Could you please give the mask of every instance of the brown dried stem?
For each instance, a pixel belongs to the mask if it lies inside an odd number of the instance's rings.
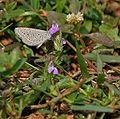
[[[76,85],[72,88],[67,89],[66,91],[61,94],[60,94],[56,97],[54,98],[50,101],[45,104],[33,105],[32,104],[31,109],[36,109],[45,108],[49,106],[50,106],[51,110],[53,110],[55,104],[59,101],[64,97],[68,96],[69,95],[75,91],[80,87],[81,87],[83,83],[86,83],[84,82],[88,79],[84,78],[86,79],[81,79],[81,81]]]
[[[85,12],[87,0],[84,0],[83,9],[82,7],[82,12],[84,15]]]
[[[16,113],[15,106],[13,100],[13,96],[11,92],[10,95],[10,101],[12,105],[13,113],[14,116]]]
[[[67,44],[76,52],[76,48],[67,40],[66,39]]]
[[[109,107],[115,110],[118,109],[120,109],[120,105],[115,105],[117,102],[118,101],[120,100],[119,96],[118,98],[114,99],[111,104],[106,107]]]

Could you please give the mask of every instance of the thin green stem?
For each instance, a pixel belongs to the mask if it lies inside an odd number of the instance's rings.
[[[39,71],[40,71],[40,69],[34,66],[27,62],[24,63],[31,67]]]

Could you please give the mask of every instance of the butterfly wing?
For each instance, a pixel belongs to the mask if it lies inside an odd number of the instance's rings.
[[[46,31],[37,29],[30,28],[26,28],[18,27],[19,28],[15,28],[15,34],[26,44],[30,46],[39,46],[40,47],[46,40],[50,39],[51,35]]]

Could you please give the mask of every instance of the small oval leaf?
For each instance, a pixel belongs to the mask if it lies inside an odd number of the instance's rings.
[[[77,0],[72,0],[70,3],[70,4],[69,8],[71,12],[77,14],[79,12],[80,8],[80,2]]]
[[[66,19],[65,21],[66,17],[66,15],[62,13],[60,13],[53,11],[49,11],[47,12],[47,16],[49,23],[51,23],[52,25],[53,21],[56,21],[58,25],[60,25],[65,24]]]
[[[88,35],[87,36],[98,43],[102,44],[103,45],[108,47],[112,47],[114,44],[114,43],[111,38],[109,38],[105,33],[101,33],[95,32],[97,33],[92,33]]]

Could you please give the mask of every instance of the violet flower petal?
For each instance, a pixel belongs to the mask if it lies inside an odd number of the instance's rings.
[[[62,44],[66,44],[66,41],[63,37],[62,40]]]
[[[53,65],[52,67],[49,67],[48,69],[48,73],[51,73],[54,69]]]
[[[58,70],[55,66],[54,69],[53,73],[54,75],[59,74]]]
[[[59,31],[59,27],[54,27],[53,29],[53,27],[49,29],[49,33],[52,34],[57,33],[55,32]]]
[[[52,59],[49,63],[48,67],[52,67],[53,66],[53,62]]]

